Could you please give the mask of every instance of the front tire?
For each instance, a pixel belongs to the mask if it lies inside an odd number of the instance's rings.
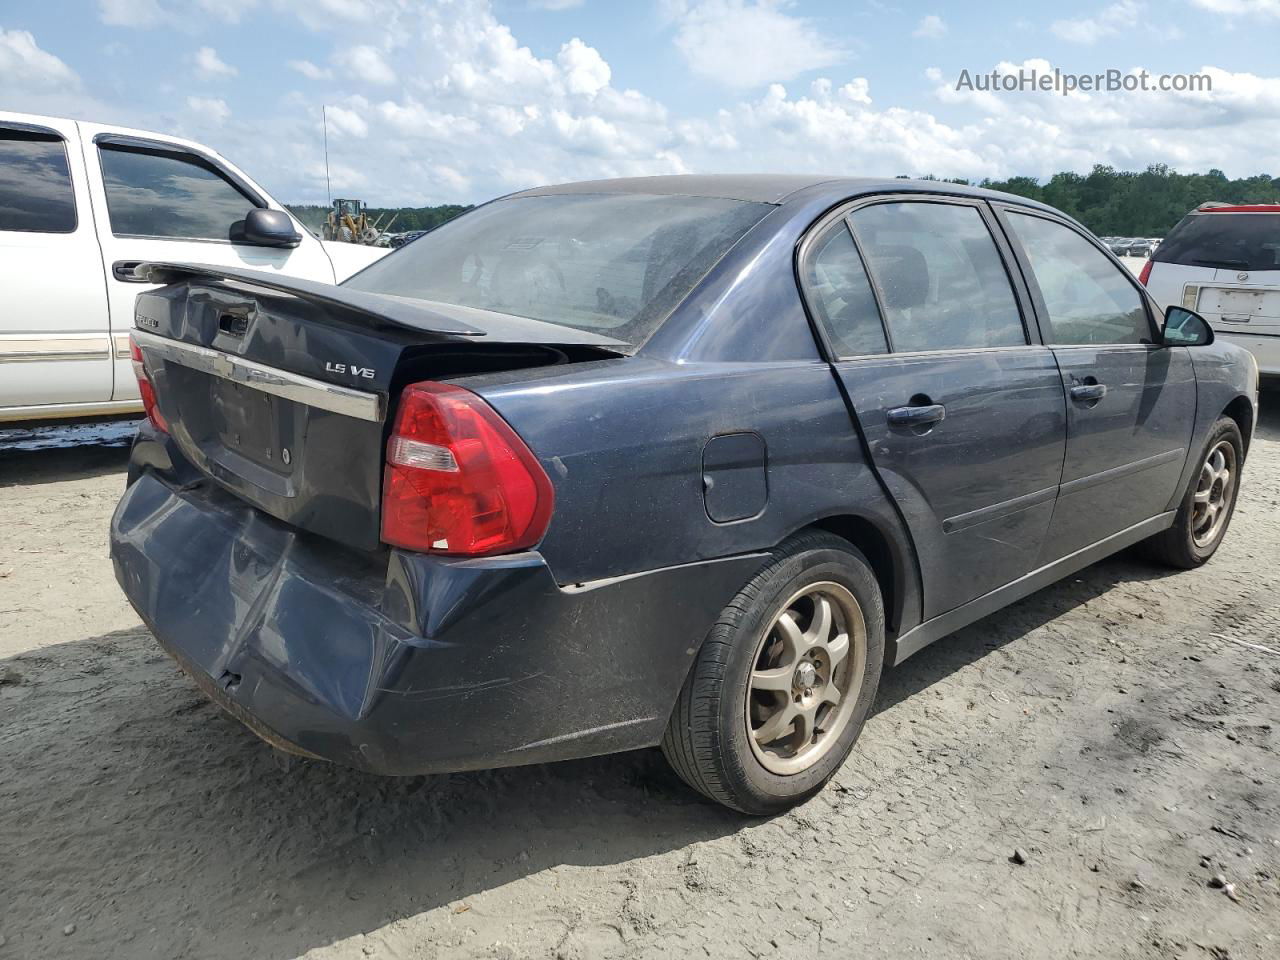
[[[780,812],[816,794],[844,761],[858,736],[874,700],[884,659],[884,613],[880,589],[867,561],[851,544],[828,533],[800,534],[775,551],[773,558],[728,604],[704,642],[677,701],[662,743],[663,753],[682,780],[711,799],[744,813],[762,815]]]
[[[1244,458],[1243,442],[1239,427],[1233,419],[1224,416],[1216,422],[1201,456],[1201,467],[1190,483],[1171,527],[1144,542],[1145,550],[1152,559],[1176,568],[1191,569],[1202,565],[1213,556],[1225,535],[1235,508]]]

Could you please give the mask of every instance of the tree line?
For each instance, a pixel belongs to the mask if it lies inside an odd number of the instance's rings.
[[[1075,218],[1099,235],[1162,237],[1188,212],[1206,201],[1222,201],[1235,203],[1280,201],[1280,178],[1261,174],[1246,178],[1229,179],[1221,170],[1212,169],[1207,173],[1179,173],[1160,163],[1141,172],[1119,171],[1108,165],[1095,165],[1090,173],[1060,172],[1044,181],[1025,175],[1004,180],[983,179],[979,181],[950,178],[947,182],[969,184],[1011,193],[1047,203]],[[395,232],[431,229],[472,208],[468,205],[449,204],[429,207],[368,208],[372,218],[383,216],[384,227],[392,215],[397,215],[391,229]],[[288,208],[307,225],[318,232],[330,208],[316,205],[293,205]]]
[[[1025,175],[1004,180],[983,179],[975,185],[1030,198],[1054,206],[1081,222],[1096,234],[1109,236],[1162,237],[1186,214],[1208,200],[1235,203],[1280,201],[1280,179],[1263,174],[1247,178],[1230,179],[1220,170],[1212,169],[1206,174],[1181,174],[1160,163],[1141,172],[1119,171],[1108,165],[1095,165],[1090,173],[1060,172],[1043,182]],[[965,180],[951,180],[958,183],[971,183]]]

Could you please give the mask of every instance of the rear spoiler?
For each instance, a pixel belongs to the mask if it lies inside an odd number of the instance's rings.
[[[364,315],[382,324],[387,323],[432,333],[471,337],[486,336],[485,331],[441,314],[414,301],[382,296],[315,281],[263,271],[232,268],[206,264],[163,262],[144,262],[134,268],[134,275],[143,281],[163,284],[200,279],[233,281],[276,292],[292,295],[316,304],[335,307]]]
[[[438,335],[463,338],[484,337],[486,342],[589,346],[624,355],[635,352],[630,344],[598,333],[569,326],[477,308],[397,296],[379,294],[268,272],[194,263],[144,262],[134,267],[134,274],[140,281],[164,284],[192,281],[227,281],[294,296],[312,303],[362,315],[380,326],[390,325]]]

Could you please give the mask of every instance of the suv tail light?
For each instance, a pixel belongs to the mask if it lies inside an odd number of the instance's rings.
[[[545,533],[554,507],[554,489],[541,465],[515,431],[479,396],[454,385],[424,382],[406,386],[387,449],[382,508],[382,540],[388,544],[422,552],[476,556],[506,552],[533,547]]]
[[[1149,259],[1148,258],[1141,270],[1138,278],[1140,283],[1145,286],[1147,285],[1152,269],[1153,260]]]
[[[167,433],[168,429],[167,423],[158,408],[155,390],[145,366],[144,359],[139,346],[131,334],[129,342],[132,365],[147,418],[157,429]]]

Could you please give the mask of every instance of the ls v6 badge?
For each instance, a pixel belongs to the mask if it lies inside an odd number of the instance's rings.
[[[347,374],[368,379],[374,378],[375,374],[374,368],[364,367],[342,363],[326,362],[325,367],[326,372],[340,374]]]

